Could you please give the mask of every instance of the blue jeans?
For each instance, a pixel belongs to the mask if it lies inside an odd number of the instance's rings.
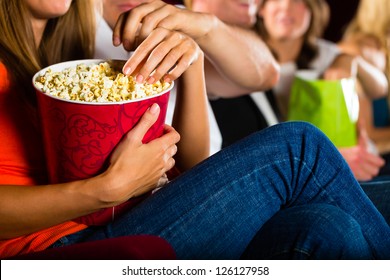
[[[278,211],[271,219],[266,222],[250,243],[241,258],[244,259],[319,259],[323,260],[332,259],[372,259],[373,257],[370,247],[363,234],[360,226],[356,220],[339,208],[328,204],[311,204],[309,205],[295,206]]]
[[[388,224],[390,225],[390,179],[387,177],[381,180],[377,180],[366,182],[360,182],[362,188],[367,195],[379,211],[384,217]]]
[[[304,206],[318,211],[317,204],[333,206],[345,214],[333,216],[334,224],[347,217],[353,221],[354,229],[364,236],[365,242],[359,246],[363,248],[367,245],[373,258],[390,259],[390,227],[361,188],[342,157],[324,134],[308,123],[290,122],[273,126],[250,136],[212,156],[189,171],[183,174],[117,220],[105,227],[86,230],[85,235],[72,242],[87,241],[134,234],[150,234],[162,236],[173,246],[179,259],[238,259],[259,231],[272,217],[283,209]]]

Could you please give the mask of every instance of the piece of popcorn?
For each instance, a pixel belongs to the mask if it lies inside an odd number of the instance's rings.
[[[51,95],[65,99],[90,102],[117,102],[141,98],[157,94],[169,88],[170,83],[158,81],[154,84],[139,84],[134,81],[133,77],[128,77],[111,67],[107,61],[102,63],[89,65],[84,64],[80,64],[75,67],[68,68],[56,73],[50,68],[41,76],[38,77],[34,82],[37,88]]]

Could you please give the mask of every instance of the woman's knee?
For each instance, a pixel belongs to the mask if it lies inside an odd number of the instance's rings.
[[[259,231],[253,239],[243,256],[245,258],[278,259],[368,259],[372,258],[370,249],[363,235],[359,225],[352,217],[335,206],[320,204],[309,204],[311,205],[299,206],[286,209],[280,211],[265,224]]]
[[[260,131],[254,134],[254,137],[261,138],[254,141],[255,142],[264,141],[264,139],[268,140],[272,140],[276,143],[282,144],[282,143],[299,145],[303,145],[303,146],[312,144],[316,145],[326,143],[331,143],[325,134],[315,126],[306,122],[294,121],[292,122],[285,122],[274,125],[266,129]]]

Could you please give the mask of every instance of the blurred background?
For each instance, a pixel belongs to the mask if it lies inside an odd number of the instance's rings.
[[[345,27],[352,18],[358,6],[359,0],[326,0],[330,7],[331,11],[331,15],[329,24],[324,34],[324,38],[332,41],[336,42],[340,40],[343,33]]]

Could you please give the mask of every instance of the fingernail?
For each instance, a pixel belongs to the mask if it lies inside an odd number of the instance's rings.
[[[130,67],[126,66],[125,66],[123,70],[123,73],[126,75],[130,75],[132,70],[131,69]]]
[[[152,76],[147,79],[147,83],[152,84],[155,82],[155,78]]]
[[[154,103],[150,108],[151,109],[149,109],[152,114],[156,114],[158,112],[159,108],[158,104]]]
[[[165,76],[163,80],[164,82],[169,83],[171,82],[171,78],[169,76]]]
[[[113,42],[114,46],[116,46],[120,45],[121,42],[120,41],[119,37],[115,36],[114,38],[113,36]]]
[[[136,77],[136,82],[139,83],[143,83],[144,79],[144,77],[140,74],[139,73]]]
[[[123,47],[127,50],[129,51],[131,49],[130,42],[131,41],[125,40],[123,42]]]

